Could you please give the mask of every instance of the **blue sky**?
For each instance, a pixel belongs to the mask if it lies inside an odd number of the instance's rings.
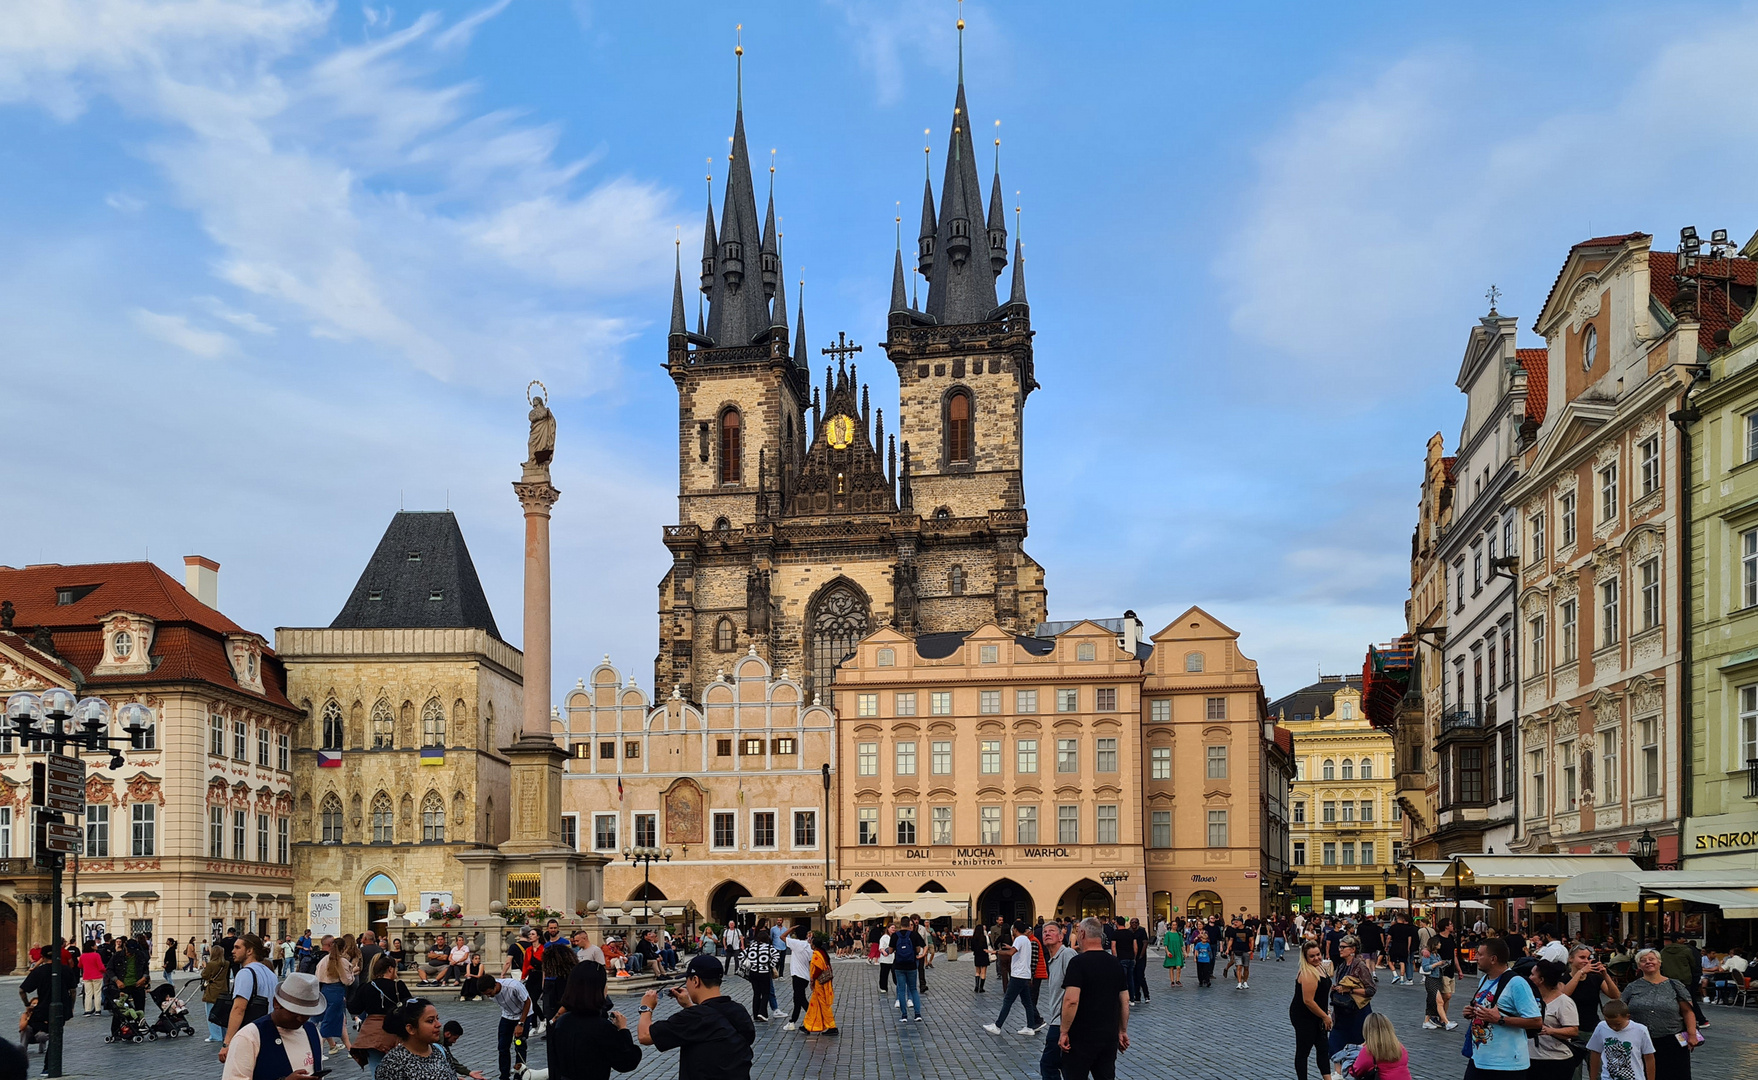
[[[0,389],[11,422],[0,564],[151,558],[177,571],[188,552],[221,560],[221,607],[250,628],[328,623],[396,508],[457,510],[504,633],[518,641],[521,519],[509,485],[523,456],[526,381],[545,380],[560,420],[554,527],[557,687],[583,676],[604,653],[649,685],[664,524],[675,519],[675,392],[662,370],[675,232],[698,250],[709,155],[718,199],[734,104],[733,25],[745,25],[745,105],[753,155],[774,157],[790,295],[803,276],[809,329],[865,342],[876,405],[897,396],[880,352],[897,211],[919,214],[924,127],[939,158],[949,125],[957,55],[952,1],[616,4],[546,0],[372,6],[304,0],[45,0],[0,11]],[[1438,428],[1455,442],[1463,404],[1451,381],[1490,282],[1528,325],[1570,244],[1590,235],[1645,230],[1670,249],[1679,226],[1757,228],[1758,116],[1751,106],[1758,9],[1746,4],[1006,4],[966,3],[966,84],[979,139],[1000,119],[1002,184],[1021,204],[1041,389],[1027,404],[1029,551],[1047,567],[1052,618],[1113,615],[1133,606],[1155,630],[1195,602],[1239,630],[1273,697],[1328,671],[1358,669],[1365,644],[1400,632],[1423,441]],[[52,524],[55,505],[73,506],[81,528]]]

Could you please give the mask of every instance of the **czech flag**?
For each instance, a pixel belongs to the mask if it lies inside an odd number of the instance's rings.
[[[617,782],[619,802],[623,800],[624,794],[624,788],[622,780],[619,775]]]
[[[423,747],[420,751],[420,765],[425,766],[438,766],[444,764],[445,752],[443,747]]]
[[[317,763],[319,767],[342,767],[342,753],[337,750],[319,750],[317,756]]]

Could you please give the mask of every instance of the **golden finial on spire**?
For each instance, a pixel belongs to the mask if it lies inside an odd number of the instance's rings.
[[[735,61],[737,77],[737,107],[742,112],[742,23],[735,25]]]
[[[1016,189],[1016,204],[1014,208],[1016,219],[1015,236],[1017,240],[1020,236],[1020,221],[1021,207],[1019,201],[1020,192]]]
[[[894,202],[897,212],[895,219],[896,226],[896,242],[898,251],[901,252],[901,200]]]
[[[963,0],[958,0],[958,9],[959,15],[956,25],[958,33],[958,84],[962,87],[964,74],[963,39],[963,34],[965,27],[965,23],[962,17],[962,6]]]
[[[931,134],[931,129],[925,128],[924,131],[925,176],[931,183],[931,145],[928,141]]]
[[[995,168],[998,174],[999,168],[999,148],[1001,144],[1001,140],[999,136],[999,129],[1002,122],[998,119],[994,121],[996,132],[994,140],[995,152]]]

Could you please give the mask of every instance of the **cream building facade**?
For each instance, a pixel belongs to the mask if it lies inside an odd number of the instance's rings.
[[[1115,886],[1117,907],[1142,916],[1149,910],[1140,783],[1142,660],[1150,650],[1132,613],[1116,630],[1095,622],[1048,624],[1035,636],[1017,635],[990,623],[968,633],[925,634],[913,638],[887,627],[868,636],[837,671],[840,770],[837,798],[845,810],[838,829],[845,876],[858,891],[906,893],[937,891],[969,896],[972,916],[980,921],[1110,912],[1114,900],[1101,875],[1127,873]]]
[[[1402,812],[1396,797],[1394,736],[1373,726],[1363,713],[1360,676],[1332,676],[1269,704],[1280,725],[1292,731],[1296,773],[1293,787],[1291,833],[1296,908],[1318,912],[1344,914],[1366,912],[1372,902],[1395,894],[1401,883],[1395,867],[1404,854]]]
[[[62,912],[69,937],[146,932],[155,940],[201,940],[230,927],[275,934],[293,917],[293,881],[290,842],[294,804],[290,748],[300,715],[286,697],[282,664],[261,636],[239,627],[217,610],[218,563],[191,555],[181,583],[151,563],[0,567],[0,694],[62,687],[112,703],[141,702],[154,717],[146,748],[122,750],[123,767],[112,770],[107,754],[88,755],[83,856],[68,861],[63,897],[81,903]],[[49,942],[51,913],[49,874],[32,862],[31,773],[46,747],[0,734],[0,970],[23,970],[31,947]]]
[[[294,934],[312,925],[312,905],[337,912],[342,930],[381,929],[400,903],[411,913],[424,913],[432,902],[464,904],[464,867],[457,854],[491,849],[509,837],[509,763],[501,749],[517,738],[522,700],[522,655],[500,639],[456,520],[451,513],[398,512],[340,614],[328,628],[279,628],[276,648],[286,652],[289,694],[303,714],[293,758],[298,807],[293,859],[299,890],[294,907]]]
[[[791,896],[821,899],[838,868],[824,814],[841,812],[826,799],[823,767],[836,771],[835,717],[826,706],[805,704],[802,685],[785,670],[777,674],[749,648],[704,685],[700,705],[675,692],[656,704],[606,659],[567,696],[553,735],[569,752],[562,794],[564,843],[610,860],[603,869],[605,903],[625,905],[645,899],[655,907],[690,904],[702,917],[726,924],[741,898]],[[623,857],[624,848],[669,848],[673,858],[644,867]]]
[[[1289,891],[1288,787],[1292,776],[1292,742],[1270,722],[1256,664],[1239,650],[1238,633],[1195,606],[1153,636],[1153,652],[1145,658],[1142,692],[1140,773],[1148,887],[1154,916],[1261,913],[1280,909]]]

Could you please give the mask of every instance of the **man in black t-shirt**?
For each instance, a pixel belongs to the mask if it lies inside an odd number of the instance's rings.
[[[1148,930],[1140,924],[1139,919],[1131,918],[1128,929],[1134,945],[1134,964],[1132,974],[1132,1001],[1139,1003],[1149,1001],[1150,995],[1146,978],[1149,938]]]
[[[1064,979],[1064,994],[1060,1021],[1063,1077],[1068,1080],[1115,1080],[1117,1053],[1129,1047],[1127,1028],[1129,1005],[1129,985],[1119,960],[1103,948],[1101,921],[1091,918],[1082,921],[1081,951],[1069,963]]]
[[[717,958],[700,952],[684,967],[685,984],[669,989],[680,1010],[662,1021],[652,1019],[660,991],[648,990],[639,1006],[637,1041],[663,1051],[680,1048],[678,1080],[750,1080],[755,1027],[745,1007],[720,992],[725,970]]]
[[[1387,952],[1389,961],[1394,973],[1394,983],[1400,982],[1410,986],[1413,981],[1412,970],[1414,961],[1417,957],[1417,931],[1410,921],[1408,913],[1400,912],[1394,916],[1394,922],[1387,934]]]

